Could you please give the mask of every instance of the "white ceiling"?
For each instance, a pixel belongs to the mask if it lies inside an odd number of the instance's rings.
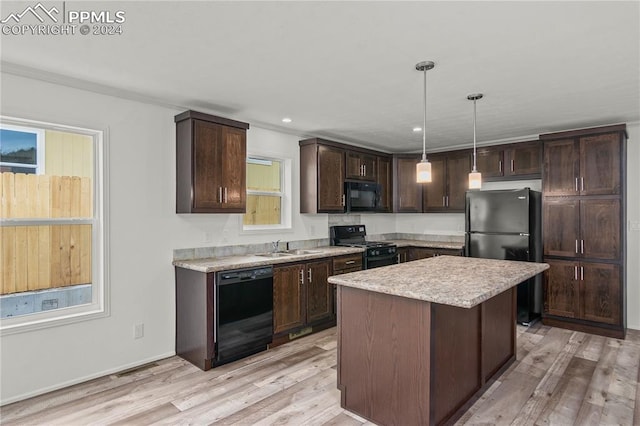
[[[437,64],[428,74],[427,150],[439,150],[469,145],[472,140],[472,104],[465,96],[480,91],[486,96],[478,102],[478,142],[517,139],[552,131],[640,120],[640,2],[579,1],[567,2],[430,2],[155,2],[66,2],[67,9],[125,11],[126,19],[121,36],[0,36],[3,71],[29,74],[128,96],[141,96],[166,104],[214,113],[269,128],[280,128],[303,137],[318,136],[390,151],[420,151],[422,143],[421,134],[412,132],[413,126],[422,125],[422,73],[415,70],[415,63],[430,59]],[[0,12],[3,19],[11,12],[19,12],[27,3],[2,2]],[[285,115],[294,119],[290,125],[280,122]]]

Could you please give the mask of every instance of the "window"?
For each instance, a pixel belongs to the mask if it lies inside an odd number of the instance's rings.
[[[104,256],[105,252],[104,179],[103,132],[5,117],[0,117],[1,168],[0,173],[0,278],[0,331],[5,334],[90,318],[108,314]]]
[[[39,174],[44,173],[44,160],[45,156],[44,147],[44,132],[42,129],[8,125],[3,124],[0,128],[0,172],[9,172],[29,174]]]
[[[290,228],[290,199],[287,195],[290,191],[289,185],[290,179],[285,179],[290,173],[290,160],[255,156],[249,156],[247,160],[247,202],[246,213],[243,217],[243,230],[262,230]]]

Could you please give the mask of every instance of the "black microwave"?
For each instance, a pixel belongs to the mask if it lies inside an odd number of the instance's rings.
[[[381,190],[381,185],[376,183],[371,183],[346,181],[345,186],[346,212],[376,211],[379,206]]]

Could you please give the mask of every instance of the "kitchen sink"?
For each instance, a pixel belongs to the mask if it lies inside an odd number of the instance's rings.
[[[255,255],[257,256],[274,258],[280,257],[291,256],[293,255],[293,253],[283,252],[271,252],[269,253],[260,253]]]
[[[294,255],[317,254],[320,253],[322,253],[322,250],[311,250],[301,249],[297,249],[295,250],[290,250],[285,253],[288,253]]]

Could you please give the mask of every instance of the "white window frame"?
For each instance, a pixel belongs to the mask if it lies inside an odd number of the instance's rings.
[[[291,180],[293,159],[275,154],[248,153],[246,162],[248,163],[251,158],[268,161],[278,161],[281,165],[280,175],[281,183],[281,189],[280,193],[247,190],[247,195],[281,195],[281,223],[276,225],[244,225],[243,220],[243,215],[240,216],[240,229],[243,234],[276,233],[284,231],[292,231],[292,189]]]
[[[33,313],[19,316],[0,319],[0,336],[57,326],[109,316],[110,310],[109,260],[108,227],[109,222],[108,211],[108,158],[106,146],[108,142],[108,129],[97,130],[23,119],[12,117],[0,116],[0,123],[4,126],[22,126],[28,128],[32,126],[40,128],[44,131],[51,130],[74,133],[90,136],[93,140],[94,147],[93,152],[93,187],[94,193],[93,217],[86,219],[63,218],[59,219],[12,219],[0,218],[0,226],[44,225],[51,224],[78,224],[87,223],[92,225],[92,299],[91,303]]]
[[[23,163],[12,163],[0,161],[0,165],[8,166],[12,167],[31,168],[35,169],[35,174],[45,174],[45,130],[40,128],[27,127],[22,125],[16,125],[8,124],[3,120],[0,126],[1,129],[16,131],[26,133],[32,133],[36,134],[36,164],[35,166]]]

